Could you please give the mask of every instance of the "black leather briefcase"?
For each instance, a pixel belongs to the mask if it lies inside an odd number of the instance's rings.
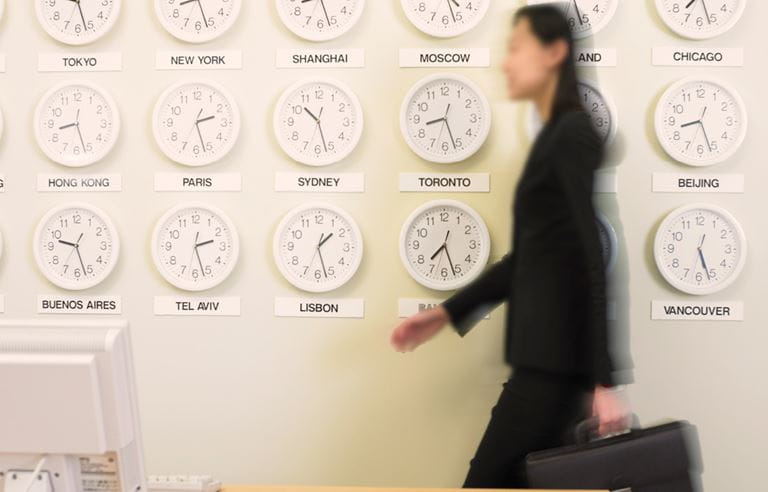
[[[591,441],[583,428],[596,426],[593,418],[577,426],[577,443],[558,448],[530,453],[525,461],[530,488],[582,489],[605,489],[625,492],[697,492],[701,490],[700,477],[702,468],[697,431],[694,426],[685,421],[677,421],[646,428],[634,428],[626,433]]]

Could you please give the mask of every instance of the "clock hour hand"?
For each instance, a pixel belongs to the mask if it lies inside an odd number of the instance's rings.
[[[195,246],[196,248],[199,247],[207,245],[212,243],[215,241],[212,239],[210,240],[208,240],[201,243],[197,243]]]
[[[74,243],[67,241],[59,239],[58,242],[65,245],[73,247],[73,248],[78,246]]]
[[[211,120],[215,118],[215,116],[210,116],[200,119],[197,120],[196,123],[202,123]]]
[[[686,4],[685,8],[691,8],[689,7],[697,1],[695,0],[691,0],[687,3],[689,4]]]
[[[303,107],[303,110],[316,122],[320,121],[319,120],[319,118],[314,115],[311,110],[310,111],[307,107]]]
[[[330,233],[328,236],[323,239],[321,235],[321,240],[318,245],[318,248],[323,246],[333,235],[333,233]]]

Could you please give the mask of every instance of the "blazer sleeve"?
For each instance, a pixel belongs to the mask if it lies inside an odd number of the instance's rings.
[[[472,282],[455,292],[452,296],[440,303],[448,312],[452,325],[459,335],[463,337],[475,324],[504,300],[508,298],[511,290],[515,256],[512,250],[500,260],[487,269]]]
[[[615,385],[615,368],[609,348],[606,301],[607,283],[604,263],[593,201],[594,171],[600,166],[603,156],[603,147],[600,138],[592,128],[588,116],[583,112],[575,112],[564,115],[557,141],[559,145],[551,154],[552,164],[555,169],[555,174],[565,193],[569,208],[573,213],[588,272],[590,291],[589,319],[586,336],[590,337],[591,355],[591,370],[594,383],[609,386]]]

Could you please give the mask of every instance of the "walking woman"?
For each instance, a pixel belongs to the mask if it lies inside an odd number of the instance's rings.
[[[617,369],[609,349],[606,307],[606,277],[592,199],[594,173],[603,160],[603,145],[579,99],[573,53],[573,39],[566,18],[558,7],[546,4],[524,7],[515,12],[504,65],[510,99],[533,101],[543,125],[531,149],[512,202],[513,223],[513,249],[471,283],[434,308],[407,318],[392,333],[391,342],[397,351],[412,351],[450,323],[462,338],[486,314],[504,300],[508,302],[504,356],[513,369],[493,410],[463,486],[469,488],[510,488],[527,486],[523,461],[528,452],[563,445],[577,422],[593,415],[597,417],[599,435],[622,431],[629,425],[629,409],[615,378]]]

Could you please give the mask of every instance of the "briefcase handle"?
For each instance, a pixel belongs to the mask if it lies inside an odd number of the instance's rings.
[[[577,443],[584,444],[595,440],[602,439],[596,434],[599,426],[599,420],[595,415],[578,423],[575,428],[575,438]],[[631,421],[629,429],[623,432],[608,435],[601,438],[610,437],[631,432],[634,429],[639,429],[641,428],[638,416],[634,412],[631,415]]]

